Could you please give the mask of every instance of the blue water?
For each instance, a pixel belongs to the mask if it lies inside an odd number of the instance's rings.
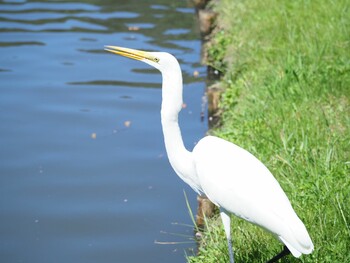
[[[42,1],[9,0],[0,2],[0,234],[0,262],[185,262],[185,253],[197,247],[192,238],[193,234],[183,192],[185,189],[194,210],[196,207],[195,195],[173,172],[167,160],[160,124],[161,78],[159,73],[147,65],[103,52],[103,45],[116,45],[155,51],[166,51],[174,54],[180,61],[184,76],[184,101],[186,105],[179,118],[186,146],[191,149],[207,130],[207,123],[200,121],[203,108],[204,82],[205,69],[200,65],[200,44],[194,10],[188,1],[168,1],[164,0],[146,1]],[[177,244],[161,245],[154,241],[173,242]]]

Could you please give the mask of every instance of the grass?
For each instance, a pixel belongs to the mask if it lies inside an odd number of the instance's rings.
[[[235,0],[222,0],[217,3],[215,7],[219,14],[218,26],[208,51],[208,63],[222,71],[224,76],[220,84],[225,87],[220,106],[222,111],[221,126],[211,131],[211,133],[240,145],[254,154],[270,169],[287,194],[295,210],[306,226],[315,245],[315,251],[310,255],[302,256],[300,260],[289,256],[281,262],[350,262],[350,149],[350,15],[350,2],[345,0],[332,1],[282,0],[251,1]],[[232,233],[236,262],[264,262],[282,249],[282,245],[266,232],[232,216]],[[188,262],[229,262],[224,232],[219,218],[208,219],[207,230],[204,234],[197,257],[187,257]]]

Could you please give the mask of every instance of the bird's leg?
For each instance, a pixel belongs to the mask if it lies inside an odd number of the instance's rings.
[[[234,257],[232,247],[232,242],[230,237],[228,240],[227,238],[228,245],[229,255],[230,263],[234,263]]]
[[[287,247],[288,246],[284,246],[284,249],[278,254],[267,262],[268,263],[273,263],[278,261],[278,260],[291,253]]]
[[[230,217],[224,210],[220,209],[220,213],[224,227],[225,232],[226,234],[228,245],[228,249],[229,253],[230,263],[234,263],[234,256],[232,248],[231,234],[230,231]]]

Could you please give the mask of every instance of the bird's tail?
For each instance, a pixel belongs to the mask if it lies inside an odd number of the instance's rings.
[[[312,241],[305,226],[301,220],[296,216],[293,221],[292,223],[287,224],[286,232],[282,235],[278,237],[288,248],[295,258],[296,257],[300,257],[302,253],[303,254],[309,254],[313,252],[314,246]]]

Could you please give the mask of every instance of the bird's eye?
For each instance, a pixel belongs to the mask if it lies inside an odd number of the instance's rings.
[[[155,57],[154,60],[154,62],[158,63],[160,60],[159,58]]]

